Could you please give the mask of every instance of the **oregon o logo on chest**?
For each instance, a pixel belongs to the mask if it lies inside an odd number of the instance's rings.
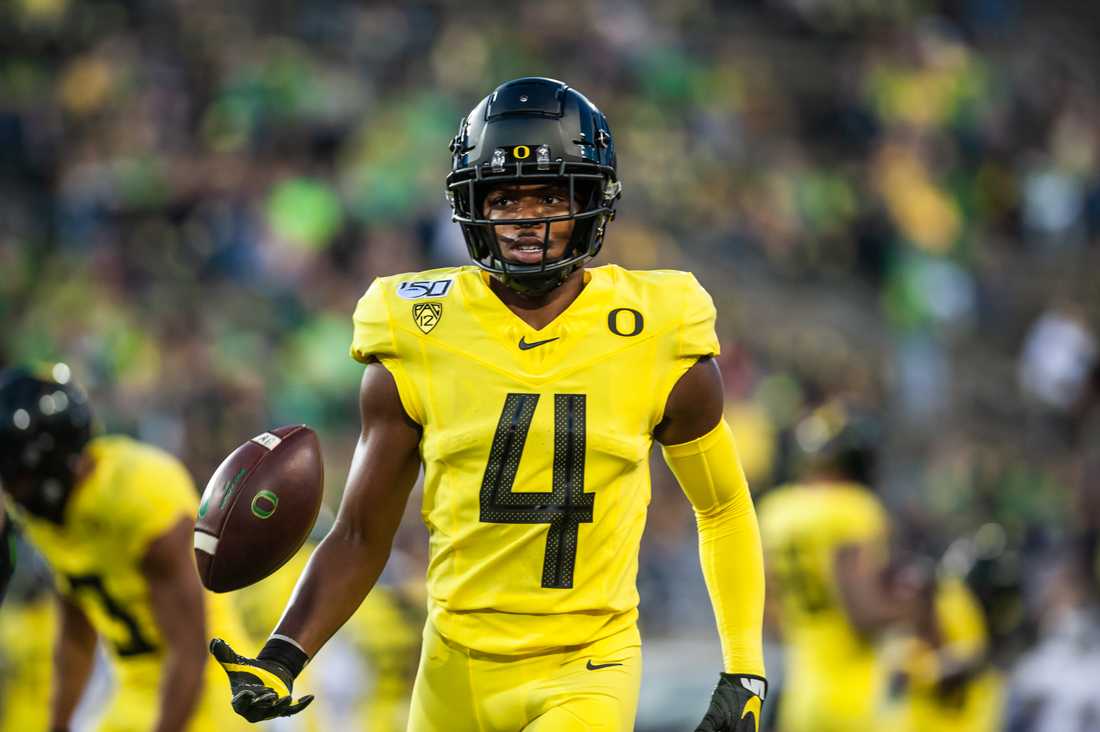
[[[526,145],[518,145],[513,148],[512,152],[515,159],[520,160],[527,159],[530,155],[530,148]]]
[[[614,334],[625,337],[631,337],[640,334],[644,328],[644,317],[639,311],[631,308],[617,308],[610,311],[608,315],[608,328]]]

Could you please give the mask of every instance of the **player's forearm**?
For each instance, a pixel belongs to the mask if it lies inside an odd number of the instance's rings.
[[[177,648],[168,653],[163,669],[164,677],[160,692],[160,714],[154,732],[178,732],[184,729],[191,717],[198,702],[202,688],[204,666],[206,661],[206,647],[200,642],[197,646],[197,653],[190,643],[187,648]]]
[[[420,471],[419,431],[411,426],[401,404],[393,378],[380,364],[372,363],[365,369],[360,394],[360,404],[363,429],[352,462],[340,509],[334,526],[314,552],[297,586],[275,634],[288,639],[309,657],[313,656],[355,611],[380,576],[387,560],[410,493]]]
[[[759,530],[750,498],[746,506],[732,502],[709,512],[696,512],[700,550],[700,562],[714,611],[723,652],[724,666],[727,673],[764,675],[762,632],[765,598],[765,572]]]
[[[274,634],[293,639],[311,658],[353,614],[379,578],[390,553],[393,531],[361,531],[343,521],[338,521],[315,550],[295,590],[291,600]]]
[[[50,728],[56,730],[66,730],[89,680],[94,661],[96,642],[96,634],[81,611],[63,598],[60,602],[60,631],[53,659],[55,684],[51,701]]]
[[[727,673],[764,675],[762,640],[765,588],[763,553],[753,502],[738,458],[730,429],[723,419],[712,431],[690,442],[664,447],[665,458],[695,510],[698,525],[701,565],[713,606],[723,651],[724,665]]]
[[[150,543],[140,567],[148,585],[153,615],[163,641],[165,657],[160,683],[160,705],[155,732],[177,732],[184,729],[194,710],[201,692],[206,656],[206,616],[203,592],[195,568],[191,545],[193,525],[189,517],[181,517],[170,530]]]

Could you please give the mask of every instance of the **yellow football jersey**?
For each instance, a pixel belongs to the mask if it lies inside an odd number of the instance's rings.
[[[490,289],[488,275],[472,266],[378,278],[361,299],[355,311],[352,355],[364,363],[375,357],[393,374],[406,412],[424,428],[420,448],[425,470],[422,514],[430,533],[429,619],[444,637],[478,651],[508,655],[589,643],[634,624],[637,613],[637,557],[650,491],[648,459],[654,427],[660,422],[668,395],[680,376],[701,357],[718,354],[713,301],[690,274],[671,271],[637,272],[608,266],[585,270],[586,286],[568,308],[544,329],[534,330],[508,309]]]
[[[118,684],[116,700],[106,712],[103,729],[147,729],[155,722],[164,644],[155,622],[147,584],[139,567],[150,543],[167,532],[183,517],[194,517],[199,499],[186,469],[169,454],[125,437],[111,436],[94,439],[87,448],[95,463],[91,473],[73,489],[61,526],[16,510],[27,537],[49,562],[59,591],[80,607],[104,642],[114,663]],[[207,664],[205,697],[191,729],[211,729],[216,718],[233,727],[239,726],[219,711],[226,707],[227,685],[213,664]],[[225,597],[206,593],[208,633],[240,641],[244,637]]]
[[[785,486],[766,495],[758,502],[758,513],[765,556],[771,572],[778,578],[783,633],[787,655],[783,702],[780,711],[781,726],[786,730],[870,730],[882,690],[882,677],[871,641],[855,631],[842,606],[834,570],[835,553],[844,545],[859,544],[885,555],[889,522],[883,506],[869,490],[857,485],[835,484],[828,486]]]

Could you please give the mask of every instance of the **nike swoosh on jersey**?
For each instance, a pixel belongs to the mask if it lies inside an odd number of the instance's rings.
[[[529,350],[539,346],[560,339],[558,337],[532,342],[526,342],[524,337],[521,337],[518,345],[521,350]]]
[[[622,666],[622,663],[615,663],[593,664],[590,658],[586,664],[586,668],[591,671],[592,670],[597,670],[617,666]]]

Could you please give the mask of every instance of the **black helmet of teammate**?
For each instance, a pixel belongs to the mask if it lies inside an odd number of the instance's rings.
[[[460,129],[451,142],[452,169],[446,180],[447,196],[453,211],[453,220],[460,224],[471,256],[477,265],[496,275],[508,286],[523,293],[538,294],[550,291],[601,249],[607,225],[614,217],[614,205],[622,190],[616,172],[615,148],[606,116],[582,94],[559,81],[540,77],[526,77],[506,82],[481,101],[460,123]],[[569,215],[507,220],[489,220],[482,214],[482,203],[490,188],[503,184],[520,184],[556,182],[568,187],[570,207]],[[524,264],[504,260],[496,234],[496,226],[518,224],[545,225],[542,263]],[[550,222],[575,221],[569,246],[561,257],[547,262]]]
[[[40,378],[23,369],[11,369],[0,372],[0,483],[16,502],[34,514],[59,522],[66,500],[73,486],[75,461],[84,449],[92,435],[92,414],[85,393],[70,382],[69,369],[61,363],[53,368],[52,378]]]

